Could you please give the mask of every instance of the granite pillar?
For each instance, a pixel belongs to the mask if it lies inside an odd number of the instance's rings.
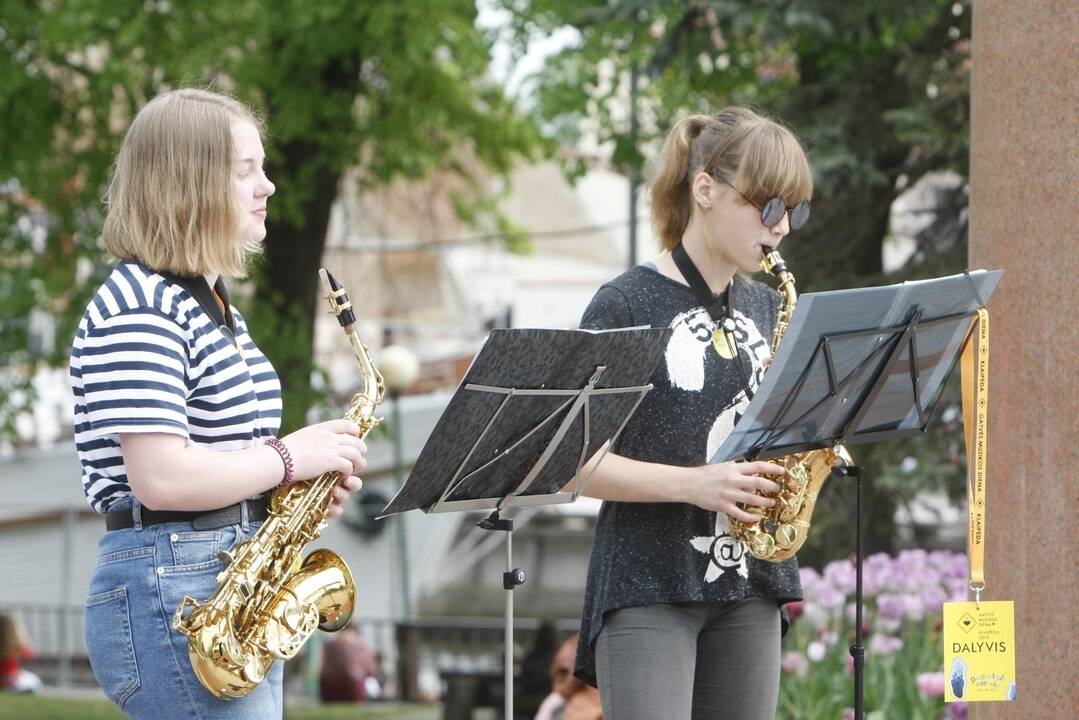
[[[1004,277],[989,305],[991,318],[989,460],[985,599],[1015,601],[1018,699],[1013,703],[971,703],[971,718],[1079,718],[1079,414],[1079,65],[1079,0],[976,0],[973,5],[970,268],[1004,268]]]

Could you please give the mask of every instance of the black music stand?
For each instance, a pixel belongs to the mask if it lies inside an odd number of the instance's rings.
[[[490,516],[477,524],[481,529],[506,532],[505,613],[505,717],[513,719],[513,589],[526,580],[525,571],[512,565],[512,520],[500,516],[504,508],[573,502],[592,476],[581,477],[584,463],[619,434],[651,386],[647,383],[661,360],[671,331],[666,329],[632,328],[604,331],[521,329],[495,330],[489,336],[437,424],[400,493],[384,508],[382,516],[418,509],[441,512],[494,509]],[[570,479],[576,479],[574,492],[561,492]]]
[[[973,317],[985,306],[1002,273],[977,271],[955,276],[877,288],[807,294],[800,299],[783,342],[757,394],[711,462],[767,459],[810,450],[924,434],[946,384],[973,332]],[[856,720],[864,718],[863,693],[865,650],[862,643],[863,467],[851,466],[833,469],[835,473],[856,478],[856,603],[855,640],[849,651],[854,661]]]

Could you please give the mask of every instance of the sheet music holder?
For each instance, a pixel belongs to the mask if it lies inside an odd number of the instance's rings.
[[[1003,272],[978,270],[954,276],[881,287],[806,294],[799,299],[787,331],[759,389],[731,433],[709,461],[715,463],[741,459],[766,459],[843,444],[850,445],[921,434],[927,430],[945,383],[971,339],[978,310],[986,305]],[[856,600],[855,639],[849,650],[854,662],[854,707],[856,720],[864,718],[863,695],[865,651],[862,640],[863,467],[834,468],[834,472],[856,478]]]
[[[527,579],[524,570],[513,567],[512,546],[513,520],[499,516],[504,508],[573,502],[592,476],[581,477],[584,464],[606,444],[614,441],[651,387],[648,381],[661,360],[671,333],[669,329],[632,328],[600,331],[525,329],[494,330],[484,343],[424,447],[406,483],[382,512],[382,516],[418,509],[435,512],[493,509],[494,513],[478,524],[483,530],[506,531],[505,614],[504,670],[505,684],[505,718],[513,718],[513,590]],[[577,479],[572,494],[560,490],[572,479]]]
[[[766,459],[839,444],[851,445],[924,433],[945,385],[971,332],[971,322],[979,307],[984,307],[1003,273],[979,270],[952,276],[887,286],[802,294],[779,349],[748,408],[710,461],[714,463],[743,459]]]
[[[415,509],[433,512],[502,508],[572,502],[590,478],[579,478],[582,465],[609,440],[615,438],[649,389],[647,382],[662,358],[670,329],[632,328],[601,331],[534,329],[502,329],[491,332],[445,410],[417,460],[406,483],[381,514],[388,515]],[[559,492],[575,476],[579,480],[574,494]]]

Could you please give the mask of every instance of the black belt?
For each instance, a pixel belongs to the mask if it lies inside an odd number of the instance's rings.
[[[247,521],[254,522],[265,520],[268,515],[268,508],[272,494],[267,494],[255,499],[243,501],[220,509],[209,511],[157,511],[149,509],[144,506],[140,509],[141,522],[144,527],[163,523],[178,522],[190,523],[197,530],[211,530],[242,523],[242,505],[247,504]],[[135,523],[132,509],[109,511],[105,514],[106,530],[110,531],[134,527]]]

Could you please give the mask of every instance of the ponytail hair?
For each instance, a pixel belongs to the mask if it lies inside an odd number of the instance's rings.
[[[712,120],[712,116],[696,114],[682,118],[668,132],[656,165],[651,190],[651,218],[664,250],[671,250],[679,243],[691,217],[692,201],[689,184],[692,151],[701,132]]]
[[[651,186],[651,215],[662,249],[669,251],[679,244],[692,216],[693,202],[691,187],[693,176],[702,171],[730,183],[760,207],[770,198],[780,196],[790,208],[801,200],[811,200],[813,188],[812,174],[804,149],[791,131],[776,121],[743,107],[731,106],[713,115],[694,114],[680,119],[669,131],[655,165]]]

